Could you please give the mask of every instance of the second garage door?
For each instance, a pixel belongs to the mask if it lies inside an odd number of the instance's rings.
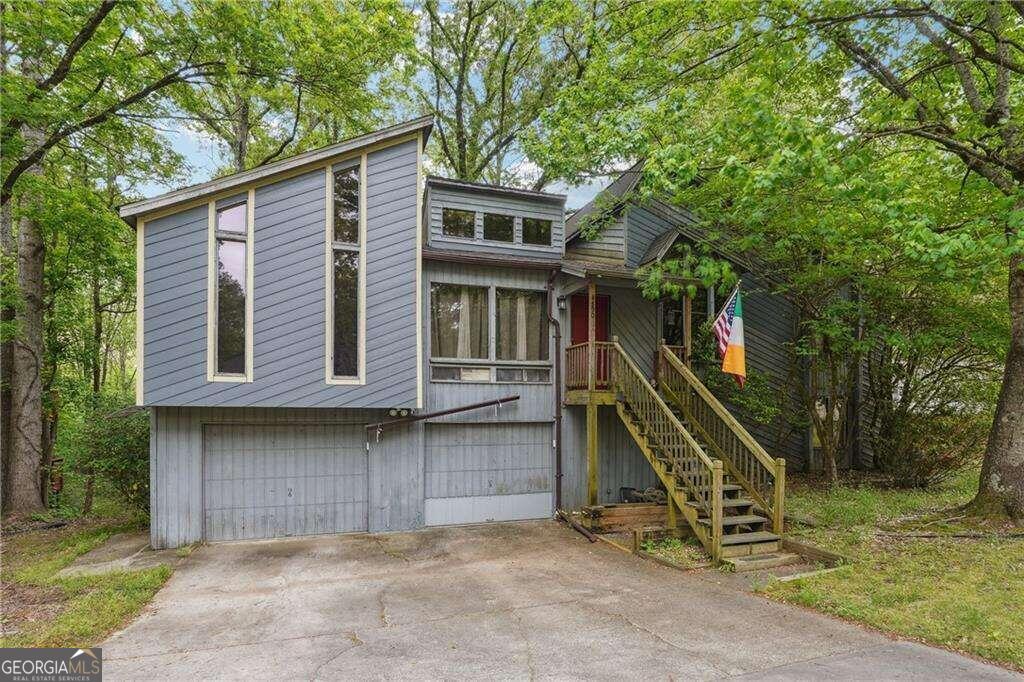
[[[552,509],[551,495],[552,427],[549,423],[457,424],[427,424],[425,451],[425,503],[424,512],[426,525],[436,525],[539,518],[550,516]]]
[[[205,426],[203,432],[204,457],[203,484],[205,539],[212,541],[363,531],[367,530],[367,458],[363,426],[350,424],[271,425],[222,424]]]

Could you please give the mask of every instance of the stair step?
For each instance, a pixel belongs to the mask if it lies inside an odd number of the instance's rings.
[[[785,552],[774,552],[772,553],[731,557],[722,559],[724,563],[731,566],[735,572],[747,572],[800,563],[802,559],[799,555]]]
[[[733,508],[753,506],[754,502],[747,498],[728,498],[722,500],[722,504],[723,508]]]
[[[763,523],[769,520],[761,515],[737,515],[733,516],[723,516],[723,526],[749,525],[759,523]],[[702,518],[697,521],[703,525],[710,525],[710,519],[706,518]]]
[[[743,489],[741,485],[735,484],[731,484],[727,483],[722,485],[723,492],[727,492],[738,491]]]
[[[735,545],[753,544],[765,542],[774,542],[780,539],[780,536],[770,532],[764,531],[741,533],[722,536],[722,546]]]

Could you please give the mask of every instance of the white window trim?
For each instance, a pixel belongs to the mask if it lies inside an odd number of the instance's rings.
[[[244,374],[216,374],[217,317],[216,312],[217,289],[216,200],[208,201],[208,264],[207,309],[207,382],[252,383],[254,379],[253,368],[254,271],[254,216],[255,188],[249,188],[246,194],[246,264],[245,357],[246,368]]]
[[[340,377],[333,374],[334,321],[333,317],[334,289],[333,291],[334,243],[333,225],[334,219],[334,167],[337,163],[325,166],[326,204],[325,248],[325,382],[329,385],[365,385],[366,337],[366,265],[367,153],[363,152],[359,157],[359,225],[358,322],[357,338],[358,350],[358,375],[351,377]]]

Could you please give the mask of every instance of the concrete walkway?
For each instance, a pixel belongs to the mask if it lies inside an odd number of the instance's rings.
[[[594,545],[554,522],[530,522],[370,536],[343,536],[214,545],[200,548],[182,565],[143,616],[102,644],[106,679],[438,679],[442,678],[555,679],[854,679],[885,680],[1024,679],[1007,671],[941,650],[888,638],[810,611],[774,603],[732,587],[716,570],[685,574],[627,555],[600,543]]]

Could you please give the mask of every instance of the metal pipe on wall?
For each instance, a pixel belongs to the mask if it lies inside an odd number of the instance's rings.
[[[548,321],[554,328],[555,333],[554,382],[554,389],[555,403],[554,407],[555,431],[554,438],[555,460],[555,510],[561,510],[562,506],[562,373],[562,340],[560,324],[555,313],[556,308],[554,293],[554,283],[559,272],[556,268],[551,273],[547,281],[547,303]]]

